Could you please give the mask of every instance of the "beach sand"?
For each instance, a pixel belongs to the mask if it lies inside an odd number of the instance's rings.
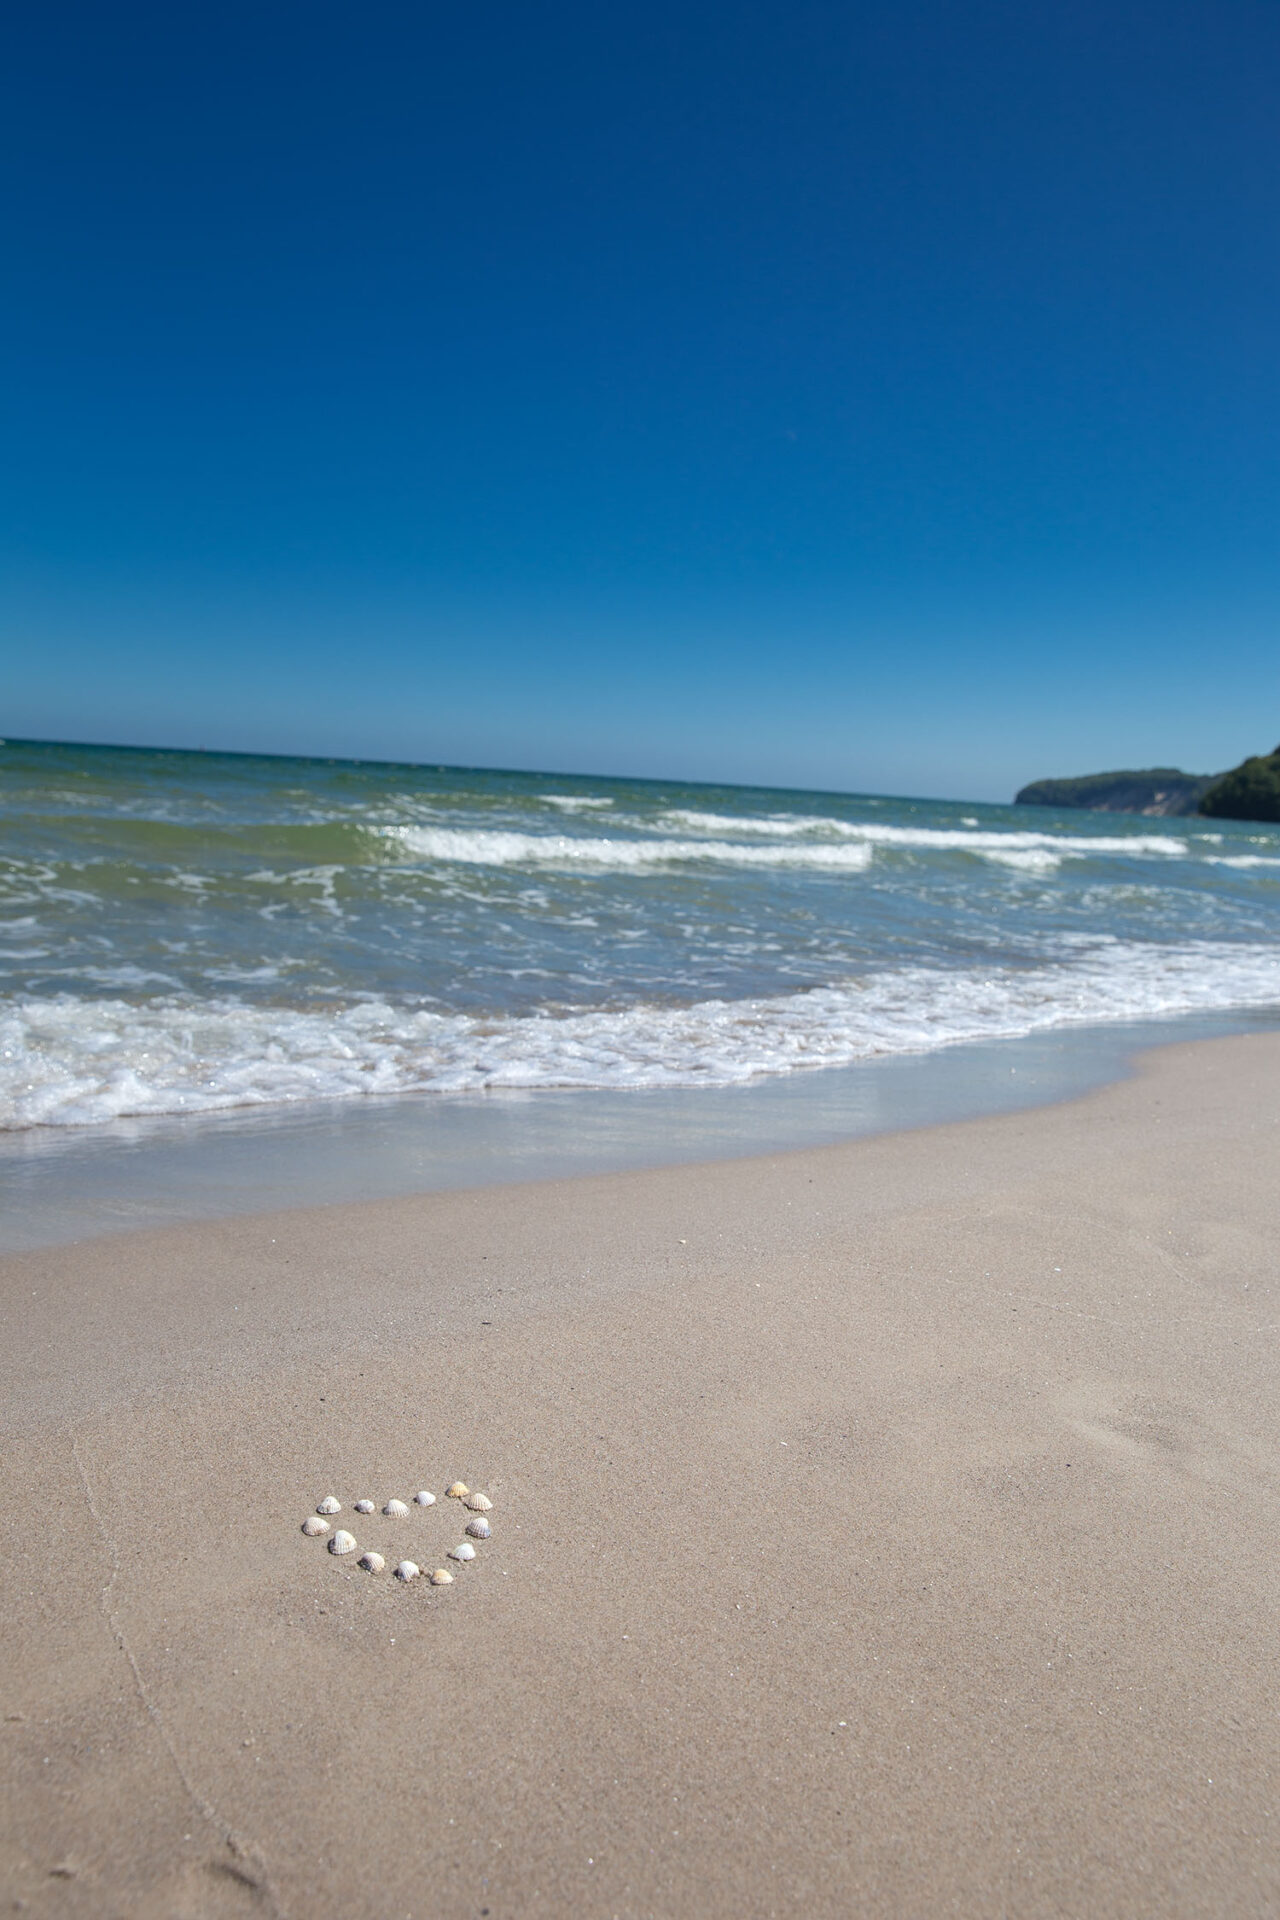
[[[4,1896],[33,1915],[219,1916],[1266,1915],[1280,1911],[1280,1262],[1280,1035],[1172,1047],[1143,1057],[1134,1079],[1057,1108],[765,1158],[233,1219],[10,1256],[0,1264],[3,1353]],[[493,1496],[493,1534],[448,1588],[366,1575],[299,1529],[331,1491],[361,1543],[438,1566],[466,1517],[451,1500],[397,1522],[351,1516],[351,1501],[443,1489],[457,1475]]]

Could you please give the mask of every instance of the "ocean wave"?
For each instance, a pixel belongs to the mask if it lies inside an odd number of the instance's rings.
[[[1047,874],[1057,870],[1064,856],[1047,848],[984,848],[981,857],[1017,871]]]
[[[985,830],[967,825],[957,828],[902,827],[872,822],[855,822],[822,815],[768,816],[731,816],[674,808],[662,815],[663,825],[708,833],[750,833],[762,836],[789,838],[824,835],[875,846],[1006,854],[1016,851],[1041,851],[1055,855],[1111,855],[1183,857],[1189,852],[1188,841],[1174,834],[1072,834],[1025,830]]]
[[[956,851],[1023,872],[1050,873],[1065,859],[1107,856],[1181,858],[1189,851],[1185,840],[1167,835],[1054,835],[1042,833],[896,827],[805,817],[783,822],[673,810],[662,819],[694,831],[714,826],[723,832],[758,832],[765,844],[720,838],[614,837],[525,832],[515,829],[473,829],[400,825],[379,829],[385,840],[420,860],[498,867],[534,866],[624,871],[700,863],[743,868],[806,869],[817,871],[861,871],[869,865],[878,850]]]
[[[660,817],[661,823],[671,829],[720,834],[731,833],[747,833],[765,836],[790,837],[821,833],[849,835],[860,831],[854,825],[838,818],[814,815],[779,815],[759,816],[721,815],[692,809],[674,808],[664,811]]]
[[[870,846],[847,844],[772,847],[747,846],[723,841],[656,838],[614,838],[527,833],[515,830],[430,828],[403,826],[383,829],[385,836],[416,858],[485,866],[542,866],[623,870],[663,867],[694,862],[744,867],[794,867],[848,871],[865,869],[873,856]]]
[[[799,1070],[850,1065],[876,1055],[928,1051],[970,1040],[1013,1037],[1060,1026],[1139,1020],[1192,1011],[1280,1003],[1280,956],[1272,946],[1205,942],[1173,947],[1105,940],[1088,952],[1067,948],[1062,959],[1044,965],[963,971],[918,967],[872,972],[860,980],[765,997],[481,1018],[371,1000],[327,1010],[251,1006],[227,997],[197,1004],[174,997],[140,1002],[63,996],[12,1001],[0,1011],[0,1127],[90,1126],[129,1115],[194,1113],[235,1107],[416,1092],[442,1093],[504,1088],[662,1088],[728,1085]]]

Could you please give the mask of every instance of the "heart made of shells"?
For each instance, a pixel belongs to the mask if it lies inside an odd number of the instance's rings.
[[[493,1501],[482,1492],[471,1490],[464,1481],[455,1481],[446,1489],[446,1497],[458,1500],[474,1517],[464,1527],[468,1537],[449,1549],[446,1557],[463,1566],[476,1560],[478,1556],[472,1540],[488,1540],[493,1528],[485,1516],[493,1510]],[[327,1542],[329,1554],[342,1559],[359,1552],[357,1564],[364,1572],[376,1575],[385,1572],[386,1558],[373,1548],[360,1549],[360,1543],[349,1529],[339,1526]],[[312,1539],[330,1535],[332,1516],[342,1513],[342,1503],[331,1493],[319,1500],[316,1511],[303,1522],[301,1532]],[[399,1521],[411,1517],[411,1504],[394,1495],[381,1504],[381,1516]],[[396,1580],[407,1585],[425,1573],[414,1560],[401,1559],[393,1569]],[[379,1513],[377,1501],[364,1495],[352,1502],[352,1512],[365,1518]],[[440,1566],[424,1575],[428,1584],[438,1587],[454,1583],[454,1574]],[[423,1510],[437,1504],[434,1492],[422,1488],[411,1497],[414,1505]]]

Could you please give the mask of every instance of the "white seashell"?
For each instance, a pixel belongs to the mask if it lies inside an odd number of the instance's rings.
[[[394,1571],[397,1578],[404,1582],[408,1582],[418,1577],[421,1569],[412,1560],[402,1560],[396,1567]]]
[[[407,1517],[409,1510],[407,1504],[396,1498],[391,1498],[382,1509],[385,1516],[399,1518]]]
[[[429,1577],[431,1584],[438,1586],[453,1583],[454,1576],[446,1569],[440,1568],[433,1571]]]
[[[302,1532],[309,1537],[323,1536],[329,1532],[329,1522],[311,1515],[302,1525]]]
[[[367,1551],[360,1557],[358,1564],[361,1568],[371,1573],[379,1573],[385,1568],[385,1562],[384,1557],[374,1551]]]
[[[446,1497],[465,1499],[469,1492],[466,1482],[456,1481],[448,1488]]]
[[[329,1545],[330,1552],[340,1556],[348,1554],[356,1550],[357,1544],[355,1539],[349,1532],[340,1529],[335,1534]]]
[[[463,1500],[463,1505],[473,1512],[486,1513],[492,1510],[493,1503],[485,1494],[476,1492],[468,1494]]]
[[[450,1551],[449,1557],[460,1562],[472,1561],[476,1556],[476,1550],[469,1542],[465,1541]]]
[[[436,1503],[436,1497],[434,1493],[427,1490],[421,1490],[414,1495],[414,1501],[421,1507],[429,1507]]]
[[[487,1539],[491,1537],[492,1530],[489,1522],[482,1517],[478,1517],[469,1522],[465,1530],[468,1535],[476,1539]]]
[[[341,1509],[340,1503],[334,1496],[327,1496],[318,1504],[317,1513],[324,1515],[330,1515],[338,1513]]]
[[[357,1500],[354,1504],[354,1510],[358,1513],[367,1515],[375,1512],[375,1504],[372,1500],[365,1498]]]

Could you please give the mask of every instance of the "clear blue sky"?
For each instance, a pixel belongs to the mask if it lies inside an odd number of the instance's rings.
[[[642,9],[568,3],[115,5],[44,3],[10,15],[0,89],[5,152],[0,597],[6,659],[0,727],[12,734],[352,754],[1002,798],[1034,775],[1166,760],[1209,771],[1280,739],[1280,11],[1273,0],[1077,0],[1053,7],[940,0],[652,0]]]

